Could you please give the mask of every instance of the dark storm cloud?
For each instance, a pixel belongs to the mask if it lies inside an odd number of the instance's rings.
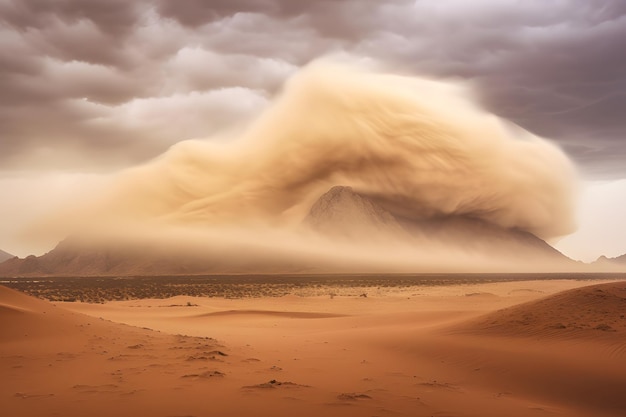
[[[73,23],[85,20],[91,21],[104,32],[111,33],[122,33],[131,30],[137,18],[139,2],[131,2],[124,0],[25,0],[18,1],[5,0],[0,3],[1,20],[17,29],[43,29],[56,19],[68,23]]]
[[[52,161],[59,152],[73,153],[81,157],[60,159],[69,165],[102,166],[123,165],[154,156],[179,139],[206,135],[246,119],[263,108],[268,98],[296,68],[323,54],[341,52],[372,59],[400,72],[470,80],[486,107],[536,133],[556,139],[588,172],[602,176],[626,174],[620,163],[626,153],[626,123],[622,114],[626,104],[626,2],[618,0],[585,1],[581,0],[476,1],[454,0],[381,1],[331,0],[316,1],[292,0],[140,0],[0,0],[0,165],[17,168],[29,164],[46,165],[44,159],[30,155],[47,148]]]
[[[162,0],[157,3],[157,10],[163,17],[175,19],[183,25],[195,27],[238,13],[268,13],[275,9],[276,5],[274,1],[260,0],[218,0],[209,2],[201,0],[184,0],[174,1]]]
[[[397,4],[408,5],[413,2],[409,0],[320,0],[316,1],[292,0],[216,0],[207,2],[202,0],[180,0],[176,1],[162,0],[158,3],[158,11],[162,16],[174,19],[183,25],[195,27],[239,13],[255,13],[281,19],[288,19],[299,18],[300,23],[305,23],[316,30],[320,36],[341,37],[360,37],[368,30],[377,25],[378,17],[376,12],[389,4]]]

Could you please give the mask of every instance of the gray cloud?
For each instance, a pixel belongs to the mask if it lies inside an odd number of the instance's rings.
[[[579,1],[561,2],[529,1],[512,8],[510,2],[499,2],[497,7],[492,1],[465,2],[465,9],[440,10],[435,28],[418,28],[415,36],[407,28],[402,31],[415,47],[404,54],[396,54],[396,60],[418,72],[423,71],[436,75],[458,76],[472,79],[486,105],[494,111],[539,134],[555,138],[577,158],[589,171],[599,172],[595,164],[605,164],[604,157],[614,157],[616,149],[625,145],[626,125],[620,115],[626,103],[626,56],[621,51],[626,34],[626,6],[625,2],[609,1],[592,3]],[[422,1],[423,12],[428,13],[433,2]],[[587,152],[579,153],[585,146],[594,148],[593,157]]]
[[[626,175],[625,157],[626,56],[623,52],[626,35],[626,2],[615,0],[587,1],[581,0],[477,1],[452,0],[384,1],[222,0],[142,1],[109,0],[0,0],[0,163],[6,170],[59,165],[83,169],[101,169],[129,165],[156,155],[175,142],[191,137],[208,136],[230,126],[239,126],[266,105],[267,100],[296,69],[322,54],[341,52],[372,59],[402,73],[419,74],[468,80],[486,107],[536,133],[553,138],[591,174],[605,177]]]
[[[46,0],[27,0],[21,1],[3,0],[0,4],[1,20],[18,29],[40,29],[48,27],[52,22],[58,20],[68,23],[72,23],[87,20],[92,22],[104,32],[129,32],[136,21],[139,8],[136,3],[123,0],[57,0],[53,2]]]

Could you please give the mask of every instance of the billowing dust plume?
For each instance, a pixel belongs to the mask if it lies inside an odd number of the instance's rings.
[[[554,145],[500,119],[476,106],[465,89],[453,84],[422,79],[369,72],[321,61],[310,65],[288,81],[275,103],[250,126],[242,137],[228,141],[187,141],[179,143],[159,158],[145,165],[120,173],[104,193],[56,223],[72,234],[103,231],[118,234],[136,234],[169,228],[192,231],[207,248],[220,245],[218,236],[230,236],[227,240],[250,239],[265,247],[290,248],[323,253],[316,240],[301,232],[303,220],[317,198],[334,185],[349,186],[399,218],[414,220],[460,216],[483,220],[496,226],[526,231],[545,239],[567,234],[573,230],[574,171],[567,157]],[[358,253],[358,241],[350,246]],[[381,258],[389,256],[376,250]]]

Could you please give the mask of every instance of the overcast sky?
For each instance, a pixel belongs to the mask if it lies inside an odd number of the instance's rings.
[[[381,63],[396,72],[467,80],[475,87],[485,107],[537,134],[554,139],[577,163],[585,179],[616,181],[626,176],[626,1],[620,0],[323,0],[319,1],[299,0],[0,0],[0,185],[5,186],[0,197],[11,202],[0,208],[0,219],[22,210],[20,204],[33,205],[38,197],[27,196],[29,187],[54,187],[149,160],[180,140],[224,134],[262,111],[285,79],[307,62],[327,54],[347,54]],[[7,224],[0,231],[7,235]]]

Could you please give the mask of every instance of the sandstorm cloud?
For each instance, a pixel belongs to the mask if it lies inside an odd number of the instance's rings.
[[[457,265],[468,265],[460,248],[410,241],[399,235],[378,247],[359,241],[337,241],[331,236],[315,236],[303,222],[314,202],[333,186],[349,186],[398,218],[419,221],[454,217],[477,219],[499,228],[530,232],[545,239],[572,232],[573,195],[576,190],[575,172],[569,160],[556,146],[477,107],[467,89],[460,85],[378,72],[323,60],[315,62],[291,78],[273,103],[238,136],[219,143],[211,140],[182,142],[149,163],[121,172],[85,205],[84,196],[68,203],[69,208],[52,219],[42,230],[70,234],[72,238],[107,239],[120,243],[166,240],[168,247],[190,246],[207,253],[229,253],[253,259],[316,259],[315,264],[350,261],[396,268],[423,265],[425,258],[431,263],[455,257]]]
[[[623,176],[624,138],[626,130],[620,109],[624,108],[626,60],[622,51],[626,31],[626,5],[620,0],[583,1],[579,0],[481,1],[447,0],[324,1],[274,0],[252,1],[204,1],[18,0],[0,0],[0,161],[3,171],[46,170],[108,171],[151,159],[182,139],[210,137],[236,126],[244,126],[266,107],[283,82],[309,62],[328,53],[342,53],[385,64],[396,73],[472,80],[486,108],[538,135],[554,138],[591,176]]]

